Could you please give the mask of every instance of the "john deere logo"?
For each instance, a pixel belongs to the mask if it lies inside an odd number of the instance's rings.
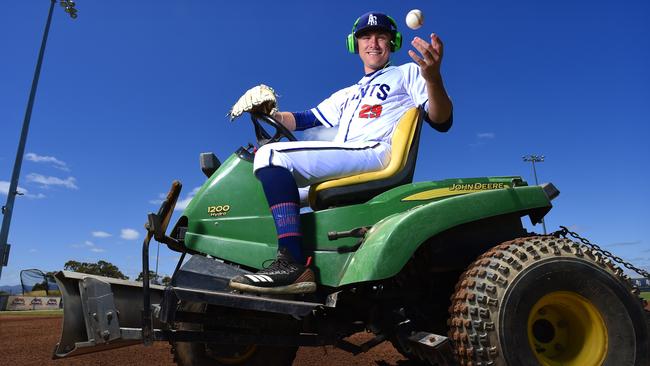
[[[505,183],[474,183],[472,184],[454,184],[448,189],[451,191],[471,191],[482,190],[501,189],[506,188]]]
[[[410,195],[402,199],[402,201],[410,201],[427,200],[444,197],[462,195],[464,194],[480,192],[490,190],[509,188],[509,185],[504,183],[468,183],[464,184],[453,184],[449,187],[439,188],[424,191]]]
[[[213,217],[225,216],[228,212],[230,210],[230,206],[228,205],[217,205],[215,206],[208,206],[207,209],[208,215],[212,216]]]

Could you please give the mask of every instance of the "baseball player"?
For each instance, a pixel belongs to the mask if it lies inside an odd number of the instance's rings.
[[[275,222],[278,238],[278,254],[270,266],[254,274],[235,277],[230,282],[231,288],[247,292],[285,294],[314,292],[316,288],[314,274],[310,268],[311,257],[305,260],[301,248],[301,235],[299,217],[300,197],[298,188],[328,180],[383,169],[389,162],[391,154],[391,138],[397,123],[405,112],[411,108],[421,106],[426,113],[423,119],[438,131],[446,132],[452,125],[452,104],[445,90],[440,70],[443,53],[443,44],[438,36],[432,33],[428,42],[416,36],[410,44],[419,52],[407,51],[414,62],[398,66],[390,65],[390,55],[401,48],[402,37],[393,18],[379,12],[368,12],[357,19],[347,40],[348,51],[359,54],[365,73],[357,83],[334,93],[314,108],[301,112],[278,112],[274,90],[264,85],[252,88],[241,97],[230,112],[232,120],[245,112],[261,112],[269,114],[290,130],[303,130],[318,126],[339,129],[333,141],[300,141],[270,143],[259,148],[254,158],[254,172],[261,183]]]

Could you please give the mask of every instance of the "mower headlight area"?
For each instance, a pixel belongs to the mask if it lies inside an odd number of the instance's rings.
[[[206,177],[210,178],[213,173],[219,168],[221,164],[219,160],[214,153],[210,152],[205,152],[200,154],[200,163],[201,169],[206,176]]]
[[[552,200],[558,196],[559,196],[560,192],[552,183],[545,183],[541,185],[544,192],[547,196],[549,200]]]

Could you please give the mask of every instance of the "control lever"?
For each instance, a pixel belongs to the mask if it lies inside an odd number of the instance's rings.
[[[356,237],[363,238],[368,231],[371,227],[372,226],[368,226],[364,227],[361,227],[349,230],[350,231],[344,231],[338,232],[334,231],[328,232],[328,239],[331,240],[336,240],[340,238],[351,237]]]

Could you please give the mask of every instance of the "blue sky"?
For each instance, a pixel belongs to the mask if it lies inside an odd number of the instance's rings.
[[[311,107],[338,89],[356,82],[364,73],[357,55],[348,54],[343,43],[357,16],[369,10],[385,11],[397,20],[406,40],[436,32],[445,41],[444,78],[455,107],[455,125],[447,135],[424,130],[415,180],[518,174],[533,183],[531,166],[521,161],[524,154],[544,154],[547,160],[537,167],[540,181],[551,181],[562,191],[546,221],[550,231],[564,224],[639,266],[650,269],[649,159],[650,113],[650,3],[646,1],[373,1],[371,7],[360,2],[336,1],[235,2],[146,0],[129,2],[77,0],[79,18],[73,21],[57,5],[48,43],[19,185],[26,196],[17,197],[10,233],[11,257],[1,276],[0,285],[18,284],[21,269],[38,268],[47,271],[61,269],[66,261],[111,261],[133,279],[140,271],[140,253],[146,212],[158,210],[156,202],[174,178],[184,182],[183,200],[205,180],[198,166],[198,153],[211,150],[223,160],[240,146],[255,140],[246,118],[230,124],[225,116],[233,102],[248,88],[263,82],[279,91],[282,110],[303,110]],[[0,23],[0,199],[5,202],[35,63],[49,4],[47,0],[4,2]],[[425,26],[416,32],[406,28],[403,17],[414,7],[425,13]],[[161,247],[160,272],[170,274],[178,257],[175,253]],[[395,64],[410,62],[406,48],[392,56]]]

